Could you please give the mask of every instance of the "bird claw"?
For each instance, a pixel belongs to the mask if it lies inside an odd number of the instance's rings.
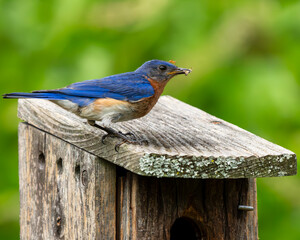
[[[102,144],[105,144],[105,140],[108,136],[109,137],[113,138],[118,137],[110,133],[107,133],[109,134],[104,134],[106,135],[102,136],[101,140]]]
[[[116,135],[112,133],[108,133],[103,136],[101,140],[104,145],[105,143],[105,139],[108,137],[114,138],[118,137],[122,139],[126,142],[133,143],[140,142],[137,139],[136,135],[130,132],[124,133],[123,133],[120,131],[118,131],[118,135]],[[130,136],[131,136],[131,138],[127,137]]]
[[[130,132],[125,133],[119,132],[121,134],[125,135],[127,138],[127,136],[131,137],[132,140],[137,141],[138,138],[137,137],[134,133]]]
[[[118,152],[119,152],[120,146],[127,142],[127,143],[136,144],[142,145],[144,142],[147,146],[148,145],[148,141],[146,140],[140,140],[136,139],[128,141],[129,140],[121,139],[123,140],[119,143],[115,145],[115,151]],[[136,135],[133,134],[129,134],[134,136]]]
[[[149,145],[149,144],[148,140],[144,139],[140,141],[140,145],[142,145],[144,142],[145,145]]]
[[[101,139],[102,144],[106,144],[105,143],[106,138],[110,137],[114,138],[117,137],[123,140],[119,143],[115,145],[115,151],[118,152],[121,145],[125,143],[137,144],[141,145],[144,143],[148,144],[148,141],[144,140],[139,140],[135,134],[130,132],[124,133],[123,133],[120,131],[116,131],[112,129],[108,128],[105,128],[93,123],[88,122],[89,124],[107,132]]]
[[[121,142],[115,145],[115,151],[118,152],[119,152],[120,146],[126,142],[123,140]]]
[[[108,134],[104,134],[106,135],[102,136],[101,140],[102,144],[105,144],[104,140],[105,142],[105,140],[108,136]]]

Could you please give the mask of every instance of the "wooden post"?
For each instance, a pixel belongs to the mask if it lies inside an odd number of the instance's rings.
[[[112,164],[106,161],[102,160],[98,157],[67,143],[60,139],[27,124],[21,123],[19,127],[19,168],[20,202],[20,217],[21,239],[115,239],[116,229],[116,167]]]
[[[139,145],[123,144],[118,153],[114,149],[117,139],[108,139],[105,145],[101,143],[103,132],[88,125],[81,119],[50,102],[42,100],[20,100],[18,115],[26,123],[20,123],[19,132],[20,217],[21,239],[187,239],[257,239],[256,177],[284,176],[296,174],[296,155],[288,150],[271,143],[233,125],[170,97],[162,97],[151,113],[142,119],[117,124],[117,128],[123,131],[132,131],[140,137],[147,140],[149,144]],[[250,210],[240,205],[253,207],[253,211],[244,211]]]

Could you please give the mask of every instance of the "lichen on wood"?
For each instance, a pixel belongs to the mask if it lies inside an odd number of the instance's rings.
[[[269,176],[286,176],[296,168],[294,155],[285,154],[274,156],[266,156],[258,159],[254,156],[245,158],[243,157],[217,157],[212,156],[208,157],[182,156],[172,156],[149,154],[145,154],[140,160],[140,165],[141,173],[149,176],[164,177],[203,178],[201,179],[212,178],[243,178],[264,177],[266,173]]]

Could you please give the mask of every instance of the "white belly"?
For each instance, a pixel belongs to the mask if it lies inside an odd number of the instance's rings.
[[[93,106],[95,105],[93,104],[90,105],[81,109],[80,112],[79,116],[91,120],[101,121],[102,122],[102,126],[106,126],[110,125],[110,123],[120,122],[121,121],[125,121],[133,119],[133,111],[130,107],[129,105],[123,105],[103,106],[100,110]]]
[[[123,102],[118,100],[102,99],[101,101],[97,101],[85,107],[78,107],[78,105],[68,100],[58,100],[52,101],[55,103],[65,109],[83,118],[90,120],[100,121],[102,126],[108,126],[112,123],[130,120],[134,118],[134,111],[131,107],[129,103]]]

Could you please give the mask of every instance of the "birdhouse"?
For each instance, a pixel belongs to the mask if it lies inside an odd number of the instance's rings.
[[[258,239],[257,222],[256,187],[255,179],[259,177],[278,177],[296,174],[296,155],[292,152],[265,140],[236,126],[168,96],[163,96],[147,116],[139,119],[116,124],[115,128],[125,132],[133,132],[141,139],[145,140],[142,145],[123,143],[116,152],[115,147],[120,139],[106,138],[104,143],[100,140],[105,133],[89,125],[82,119],[45,100],[19,100],[18,116],[25,121],[19,124],[19,168],[20,190],[20,217],[21,239],[172,239]]]

